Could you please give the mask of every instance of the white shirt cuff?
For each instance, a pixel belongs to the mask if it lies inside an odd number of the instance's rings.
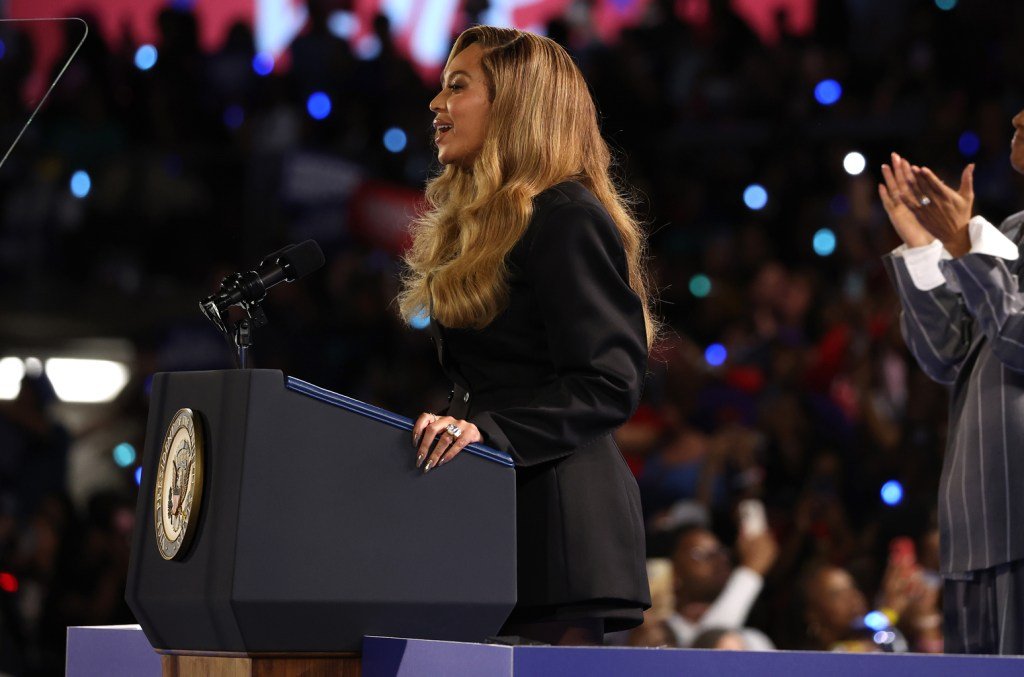
[[[1019,251],[1016,244],[982,216],[974,216],[969,222],[969,234],[972,245],[970,253],[979,253],[994,256],[1008,260],[1016,260],[1019,256]]]
[[[944,274],[939,267],[940,261],[953,259],[937,238],[928,245],[911,248],[904,244],[893,251],[892,255],[904,258],[909,273],[916,288],[922,291],[929,291],[949,282],[951,291],[960,293],[958,286]],[[994,256],[1008,260],[1016,260],[1020,255],[1016,244],[982,216],[975,216],[969,221],[968,231],[972,246],[969,253],[978,253]]]
[[[947,252],[940,241],[935,239],[930,244],[911,248],[904,244],[893,251],[893,255],[904,259],[909,273],[915,287],[922,291],[929,291],[945,284],[946,280],[939,267],[939,262],[944,259],[952,259],[951,255]]]

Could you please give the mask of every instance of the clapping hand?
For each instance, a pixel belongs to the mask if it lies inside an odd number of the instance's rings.
[[[959,190],[955,190],[945,184],[928,168],[913,166],[903,158],[893,153],[893,168],[898,200],[916,219],[931,236],[940,240],[948,252],[956,258],[970,251],[971,245],[968,229],[968,223],[972,215],[974,195],[973,188],[973,175],[974,165],[970,164],[963,169]]]
[[[879,195],[885,210],[895,230],[905,244],[909,247],[916,247],[928,245],[935,239],[918,220],[913,211],[900,199],[901,195],[900,185],[897,176],[901,167],[906,161],[896,154],[892,153],[892,166],[882,164],[882,171],[884,182],[878,186]]]

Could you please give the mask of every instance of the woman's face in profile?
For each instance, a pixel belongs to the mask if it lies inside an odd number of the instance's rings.
[[[443,164],[457,163],[463,166],[470,166],[482,148],[486,134],[491,105],[486,78],[481,65],[482,48],[474,42],[464,49],[451,60],[442,76],[442,90],[430,103],[430,110],[434,112],[435,143],[438,149],[438,160]]]

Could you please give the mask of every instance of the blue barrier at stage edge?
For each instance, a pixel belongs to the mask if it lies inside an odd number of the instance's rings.
[[[996,677],[1024,675],[1024,657],[940,656],[913,654],[846,654],[784,651],[768,653],[673,649],[520,647],[380,637],[366,637],[363,644],[362,677],[428,677],[435,674],[450,677],[618,677],[625,674],[640,677],[703,677],[823,675],[830,677],[907,677],[923,675],[930,677]],[[151,647],[138,626],[69,627],[67,649],[67,677],[161,677],[160,657]]]

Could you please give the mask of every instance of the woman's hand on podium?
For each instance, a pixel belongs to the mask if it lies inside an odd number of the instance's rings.
[[[417,419],[412,430],[413,444],[417,449],[416,468],[423,467],[424,474],[433,468],[448,462],[457,455],[469,444],[483,441],[482,435],[477,427],[472,423],[449,416],[440,416],[430,413],[422,413]]]

